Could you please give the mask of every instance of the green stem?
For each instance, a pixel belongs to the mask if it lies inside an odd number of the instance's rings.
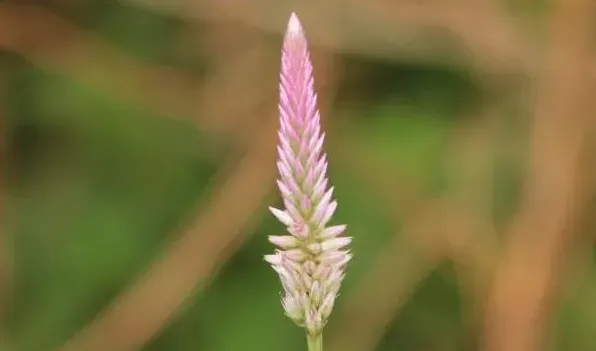
[[[323,338],[322,333],[319,334],[314,336],[307,333],[307,337],[308,351],[323,351]]]

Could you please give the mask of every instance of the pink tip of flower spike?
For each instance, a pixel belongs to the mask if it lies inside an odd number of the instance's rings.
[[[308,335],[315,336],[320,334],[329,317],[342,280],[345,276],[344,268],[352,256],[349,250],[341,250],[351,242],[351,237],[339,237],[346,229],[345,225],[326,226],[337,208],[337,203],[333,198],[333,188],[328,186],[327,171],[327,158],[323,148],[324,134],[321,130],[319,113],[312,75],[313,70],[303,28],[296,14],[292,13],[288,22],[283,45],[280,78],[279,116],[280,120],[277,167],[279,171],[278,186],[286,209],[269,208],[272,214],[286,227],[290,235],[270,236],[269,241],[278,247],[275,254],[264,256],[280,276],[284,292],[282,302],[287,315],[298,325],[306,328]]]
[[[290,16],[288,23],[287,29],[287,33],[291,35],[302,35],[303,33],[303,29],[301,24],[296,14],[293,12]]]

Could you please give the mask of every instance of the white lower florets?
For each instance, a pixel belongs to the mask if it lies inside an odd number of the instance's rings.
[[[339,250],[352,240],[347,237],[337,238],[331,237],[326,240],[301,240],[291,236],[271,236],[268,240],[282,249],[271,255],[265,256],[266,261],[270,263],[279,276],[284,290],[282,300],[282,304],[286,314],[298,325],[306,328],[310,334],[315,335],[321,332],[330,315],[344,275],[343,271],[346,264],[352,258],[348,250]]]

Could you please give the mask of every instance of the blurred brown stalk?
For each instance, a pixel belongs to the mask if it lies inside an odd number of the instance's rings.
[[[593,110],[586,111],[591,84],[589,76],[593,38],[594,15],[596,10],[596,2],[589,0],[560,0],[555,2],[555,6],[549,26],[550,42],[546,57],[544,84],[538,89],[534,111],[529,167],[525,184],[524,198],[517,216],[513,221],[488,302],[486,315],[484,349],[490,351],[527,351],[544,349],[543,332],[559,279],[559,273],[565,265],[567,250],[577,229],[577,221],[581,218],[588,196],[592,196],[592,191],[586,191],[585,166],[585,137],[589,126],[588,119]]]
[[[7,226],[9,225],[7,219],[5,202],[7,197],[5,184],[6,180],[6,152],[7,134],[5,122],[6,88],[6,74],[5,70],[0,68],[0,348],[7,342],[8,334],[5,328],[8,315],[10,312],[10,303],[12,296],[12,253],[10,249],[12,246],[12,240],[8,235]]]

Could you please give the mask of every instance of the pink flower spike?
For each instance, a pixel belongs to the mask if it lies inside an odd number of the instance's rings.
[[[283,290],[282,305],[286,313],[297,325],[306,328],[310,346],[312,340],[321,340],[320,336],[332,310],[339,287],[344,276],[345,265],[352,257],[348,250],[339,250],[351,243],[351,238],[339,236],[347,230],[345,224],[326,227],[337,207],[337,203],[333,198],[333,187],[328,187],[327,168],[327,157],[324,149],[325,135],[320,126],[320,113],[317,107],[317,97],[314,87],[313,69],[304,30],[297,16],[293,12],[289,19],[283,42],[279,88],[279,116],[280,124],[278,132],[277,165],[279,176],[277,183],[283,202],[284,209],[269,208],[271,212],[287,229],[290,235],[269,236],[269,241],[279,248],[275,255],[266,255],[265,259],[279,275]]]

